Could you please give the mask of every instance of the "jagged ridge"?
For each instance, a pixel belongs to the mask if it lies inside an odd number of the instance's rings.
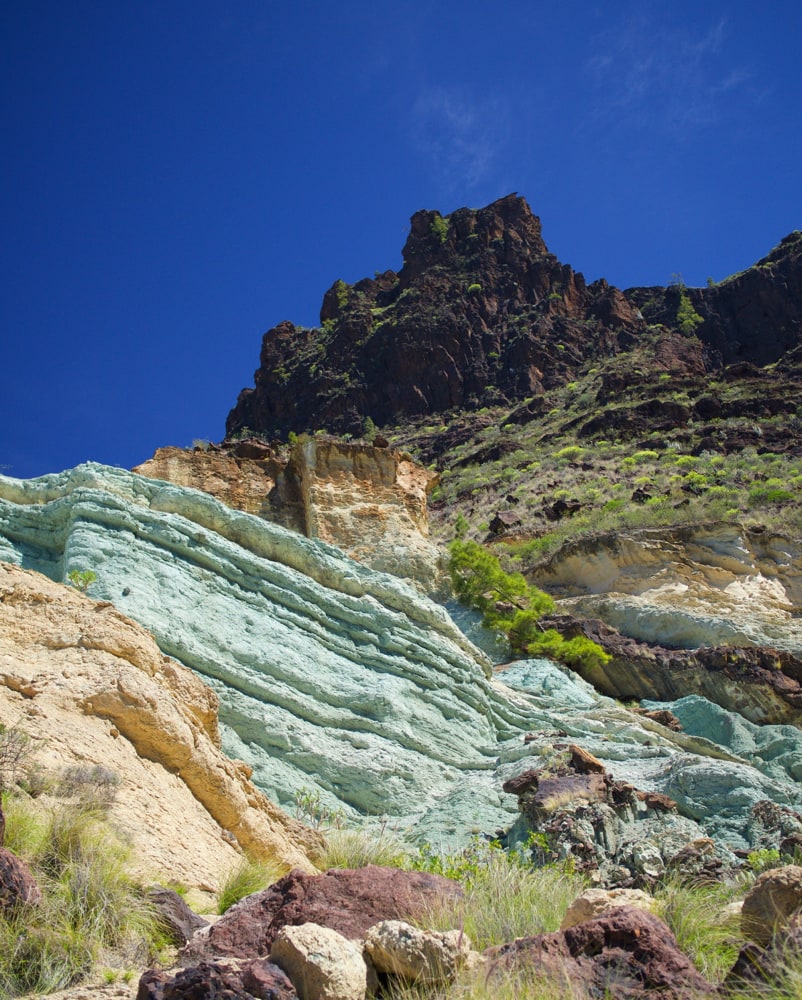
[[[511,194],[480,210],[462,208],[445,217],[432,210],[414,214],[400,273],[388,271],[350,286],[337,281],[323,298],[320,328],[302,329],[286,321],[265,333],[254,388],[243,390],[225,425],[229,436],[247,429],[269,436],[322,428],[339,433],[360,433],[366,417],[383,426],[419,415],[505,403],[542,394],[573,379],[586,361],[629,352],[658,325],[665,328],[676,372],[699,376],[736,360],[765,365],[798,348],[802,326],[802,233],[793,233],[756,266],[711,288],[685,289],[680,285],[622,291],[601,280],[588,285],[582,275],[550,254],[542,238],[540,223],[523,198]],[[682,323],[684,303],[696,312],[690,327]]]

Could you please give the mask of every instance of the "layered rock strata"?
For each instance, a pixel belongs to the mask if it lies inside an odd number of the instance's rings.
[[[227,758],[220,749],[216,696],[191,670],[164,655],[149,634],[106,601],[99,602],[35,573],[0,562],[0,722],[33,738],[36,761],[62,786],[84,775],[87,782],[104,780],[114,791],[109,815],[135,846],[138,866],[147,875],[214,888],[245,851],[287,867],[314,868],[307,853],[319,844],[319,838],[273,805],[249,780],[250,768]]]
[[[347,559],[339,550],[226,506],[205,493],[106,467],[86,465],[61,474],[24,482],[0,477],[0,557],[63,581],[72,570],[92,569],[98,576],[89,594],[108,601],[152,632],[161,650],[202,675],[219,696],[223,747],[253,768],[253,781],[279,804],[292,808],[298,797],[352,816],[383,815],[438,844],[465,842],[472,830],[507,828],[516,818],[515,800],[501,791],[502,782],[532,766],[532,758],[551,753],[560,733],[598,757],[616,780],[623,777],[642,790],[660,792],[676,772],[693,773],[717,790],[713,803],[688,834],[717,836],[722,845],[746,848],[752,805],[766,799],[797,810],[801,796],[798,783],[775,776],[707,740],[676,732],[629,712],[547,661],[523,661],[494,678],[486,658],[458,629],[444,610],[403,582]],[[737,788],[737,805],[726,799]]]
[[[533,581],[559,598],[562,608],[577,616],[602,618],[607,624],[636,639],[668,647],[692,649],[702,646],[769,646],[802,655],[802,542],[775,532],[722,523],[606,534],[567,543],[546,563],[536,568]]]
[[[254,440],[188,450],[172,447],[159,449],[152,458],[133,469],[134,473],[205,491],[232,508],[254,514],[315,539],[337,545],[348,556],[372,568],[416,581],[429,591],[435,589],[441,574],[439,549],[428,539],[427,496],[437,477],[397,449],[317,437],[306,437],[296,440],[290,448],[272,447]]]

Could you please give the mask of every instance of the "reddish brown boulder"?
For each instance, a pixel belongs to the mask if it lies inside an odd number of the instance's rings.
[[[701,975],[681,950],[668,927],[653,914],[630,907],[623,907],[564,931],[519,939],[511,943],[489,949],[484,953],[489,962],[488,978],[511,971],[531,970],[540,976],[574,984],[596,996],[612,996],[619,1000],[631,1000],[645,996],[669,1000],[687,1000],[713,994],[715,989]]]
[[[290,980],[278,966],[264,959],[257,959],[244,964],[233,962],[202,962],[198,966],[180,970],[174,974],[148,969],[140,978],[136,1000],[234,1000],[298,1000],[297,994]]]
[[[267,955],[280,929],[286,925],[298,925],[310,922],[333,929],[351,940],[361,939],[369,928],[380,921],[393,919],[414,920],[423,916],[427,907],[437,900],[460,898],[462,889],[451,880],[425,872],[414,872],[377,866],[368,866],[360,869],[333,870],[321,875],[308,875],[297,868],[264,891],[251,895],[233,907],[213,926],[190,942],[185,954],[195,959],[225,956],[248,958]]]
[[[0,912],[12,911],[21,906],[35,904],[41,900],[41,892],[30,869],[26,863],[6,848],[0,847]]]

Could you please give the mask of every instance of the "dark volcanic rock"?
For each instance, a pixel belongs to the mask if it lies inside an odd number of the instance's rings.
[[[746,378],[759,372],[756,367],[771,363],[798,346],[802,335],[802,232],[795,231],[783,239],[777,247],[753,266],[711,287],[685,289],[685,293],[702,322],[695,330],[696,336],[721,357],[725,364],[738,363],[725,377]],[[625,295],[638,305],[647,321],[674,326],[680,299],[680,288],[630,288]]]
[[[42,899],[41,892],[31,871],[26,863],[6,848],[0,848],[0,912],[12,912],[22,906],[38,903]]]
[[[662,1000],[685,1000],[714,994],[714,988],[703,978],[677,944],[668,927],[653,914],[631,907],[621,907],[608,913],[560,932],[519,939],[511,943],[489,949],[484,953],[489,962],[488,981],[500,973],[529,970],[560,983],[570,983],[584,988],[594,996],[612,996],[619,1000],[646,997],[658,997]]]
[[[584,278],[550,254],[542,238],[540,224],[524,199],[511,194],[480,210],[460,209],[446,218],[430,210],[413,215],[410,234],[403,251],[404,265],[398,275],[391,271],[349,286],[339,281],[324,296],[319,330],[305,330],[284,322],[265,334],[254,388],[244,390],[226,422],[229,435],[244,427],[271,435],[320,428],[341,433],[359,431],[366,415],[381,425],[412,415],[440,412],[454,408],[476,409],[489,401],[536,396],[545,388],[569,381],[588,357],[621,351],[620,336],[635,336],[646,327],[625,295],[602,280],[587,286]]]
[[[146,971],[140,978],[136,1000],[225,1000],[298,1000],[297,994],[290,980],[278,966],[264,959],[258,959],[244,963],[234,961],[202,962],[197,966],[183,969],[174,974],[153,970]]]
[[[413,920],[422,916],[433,901],[462,896],[460,886],[451,880],[425,872],[413,872],[371,865],[361,869],[332,870],[322,875],[310,875],[296,869],[265,890],[250,896],[230,909],[211,929],[191,942],[187,950],[192,959],[227,956],[247,958],[267,955],[280,929],[286,925],[298,925],[309,922],[328,927],[353,940],[363,937],[368,928],[379,921],[391,919]]]
[[[196,930],[208,926],[208,922],[193,911],[189,907],[179,894],[172,890],[160,886],[149,890],[148,898],[155,911],[157,921],[173,945],[183,947],[192,937]]]

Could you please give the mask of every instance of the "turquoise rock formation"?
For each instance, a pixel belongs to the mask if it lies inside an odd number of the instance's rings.
[[[297,793],[310,789],[325,807],[353,816],[384,816],[436,844],[462,843],[474,832],[509,827],[516,817],[515,799],[501,792],[502,780],[534,765],[562,739],[577,742],[601,759],[613,774],[642,788],[674,794],[678,774],[698,775],[712,806],[690,791],[683,801],[682,836],[712,834],[730,846],[746,846],[749,805],[757,796],[800,808],[802,797],[797,781],[748,762],[738,747],[720,746],[691,734],[675,734],[599,695],[579,678],[547,661],[526,661],[494,674],[489,657],[466,638],[444,609],[398,579],[350,561],[337,549],[229,508],[203,493],[93,463],[26,482],[0,476],[0,557],[64,582],[72,570],[92,570],[98,575],[89,596],[107,600],[151,631],[164,652],[199,672],[219,695],[224,750],[254,767],[254,781],[280,804],[292,810]],[[731,790],[748,786],[755,794],[733,807]]]

